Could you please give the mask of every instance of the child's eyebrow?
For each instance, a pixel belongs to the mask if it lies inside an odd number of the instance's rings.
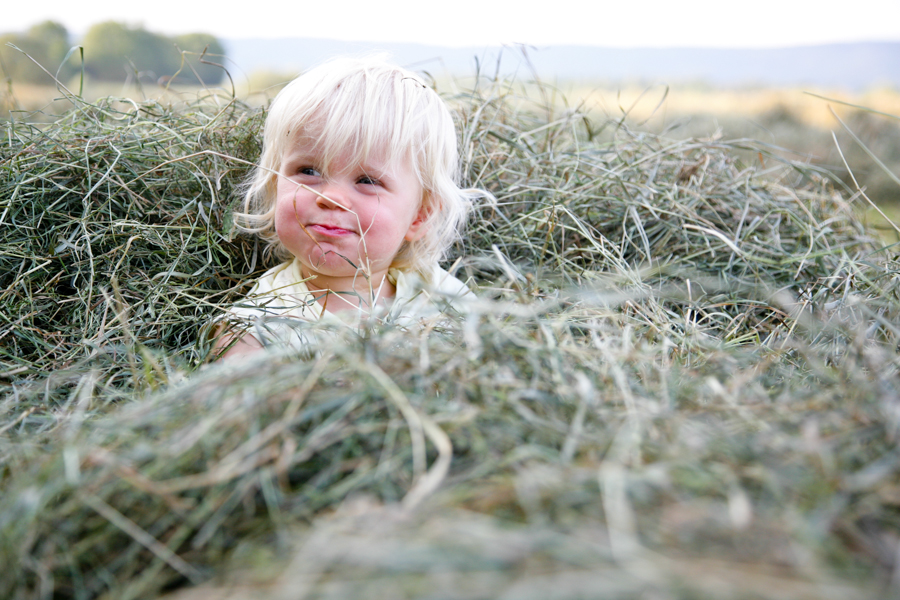
[[[379,160],[380,161],[366,161],[358,164],[358,168],[365,174],[380,177],[390,176],[395,171],[390,164]]]
[[[301,150],[296,150],[292,151],[285,152],[281,162],[294,162],[301,161],[312,160],[312,155],[308,152]]]
[[[303,164],[307,165],[320,166],[321,160],[314,154],[303,151],[296,151],[294,152],[289,152],[284,155],[282,161],[282,166],[287,165],[294,165]]]

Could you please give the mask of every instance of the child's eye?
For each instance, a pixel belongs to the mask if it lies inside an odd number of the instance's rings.
[[[302,167],[297,170],[298,174],[304,175],[312,177],[321,177],[321,173],[313,167]]]
[[[381,182],[377,179],[372,177],[367,176],[363,176],[359,178],[357,183],[363,185],[380,185]]]

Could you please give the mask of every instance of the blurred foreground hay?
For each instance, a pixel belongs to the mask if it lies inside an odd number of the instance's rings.
[[[880,598],[897,594],[898,516],[898,286],[896,250],[882,248],[854,215],[854,193],[825,171],[782,161],[752,141],[675,141],[554,108],[538,96],[517,97],[513,84],[481,80],[475,88],[448,98],[458,112],[468,184],[490,188],[498,202],[481,206],[456,254],[458,271],[478,288],[481,301],[455,326],[428,334],[374,327],[338,339],[316,358],[273,352],[239,365],[204,365],[211,317],[238,297],[268,260],[252,240],[231,236],[229,212],[235,189],[256,157],[264,112],[228,98],[175,105],[108,100],[90,106],[74,98],[72,111],[49,126],[6,122],[0,200],[0,483],[0,596],[14,598],[149,598],[175,591],[179,598]]]

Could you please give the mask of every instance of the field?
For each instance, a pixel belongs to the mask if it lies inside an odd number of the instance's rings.
[[[900,121],[882,115],[900,115],[900,92],[879,88],[863,93],[851,94],[841,90],[765,89],[723,90],[683,87],[669,90],[657,87],[608,90],[599,94],[588,89],[571,89],[570,97],[582,98],[585,106],[600,114],[621,115],[624,109],[633,121],[643,123],[643,127],[676,138],[754,139],[780,149],[781,156],[823,166],[839,174],[850,184],[847,166],[865,187],[870,198],[880,206],[895,212],[900,201],[900,187],[892,177],[879,168],[869,155],[859,147],[852,136],[856,136],[895,174],[900,172]]]
[[[767,145],[780,156],[821,166],[839,175],[852,187],[851,171],[873,202],[896,222],[900,217],[900,185],[873,161],[870,155],[857,144],[849,130],[896,175],[900,170],[900,120],[881,117],[878,113],[900,116],[900,92],[885,88],[852,93],[845,90],[773,88],[719,89],[700,84],[648,85],[572,82],[561,82],[555,88],[543,83],[525,90],[525,95],[542,97],[558,109],[575,108],[598,123],[625,118],[631,127],[679,140],[695,138],[727,140],[750,139]],[[40,109],[37,119],[44,120],[69,106],[58,91],[52,87],[16,84],[0,95],[1,115],[14,105],[29,114]],[[172,101],[194,97],[200,91],[193,87],[100,83],[88,81],[83,97],[93,100],[106,96]],[[234,93],[252,106],[265,104],[292,75],[278,72],[259,72],[235,81]],[[881,232],[887,241],[898,241],[897,231],[870,205],[862,216]],[[437,81],[441,89],[451,90],[471,87],[472,81],[444,78]],[[70,84],[73,89],[81,84],[76,80]]]
[[[441,88],[458,119],[466,183],[489,189],[497,200],[480,204],[448,264],[478,292],[479,302],[437,331],[407,331],[376,323],[307,354],[273,351],[238,365],[207,364],[213,320],[270,262],[253,239],[235,235],[230,221],[236,189],[257,157],[264,102],[183,92],[157,100],[80,100],[6,121],[0,166],[0,560],[0,597],[9,598],[645,598],[887,598],[899,596],[900,459],[896,441],[900,419],[900,282],[896,249],[860,217],[867,208],[860,188],[824,167],[836,158],[794,152],[774,129],[780,121],[819,140],[820,125],[768,104],[770,138],[755,141],[743,132],[717,134],[698,112],[683,126],[675,93],[663,115],[642,108],[624,116],[608,96],[505,81],[480,80]],[[879,173],[849,132],[890,165],[893,159],[862,126],[890,132],[894,118],[834,105],[849,125],[838,140],[872,181]],[[863,179],[870,197],[887,206],[896,192]],[[890,94],[868,108],[896,114]],[[753,122],[763,113],[731,114],[736,126]]]

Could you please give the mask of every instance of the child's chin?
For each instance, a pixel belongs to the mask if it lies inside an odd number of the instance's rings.
[[[323,259],[320,256],[318,261],[314,257],[308,261],[301,260],[305,270],[311,274],[318,274],[330,277],[336,277],[355,276],[359,271],[359,263],[356,259],[329,256]]]

